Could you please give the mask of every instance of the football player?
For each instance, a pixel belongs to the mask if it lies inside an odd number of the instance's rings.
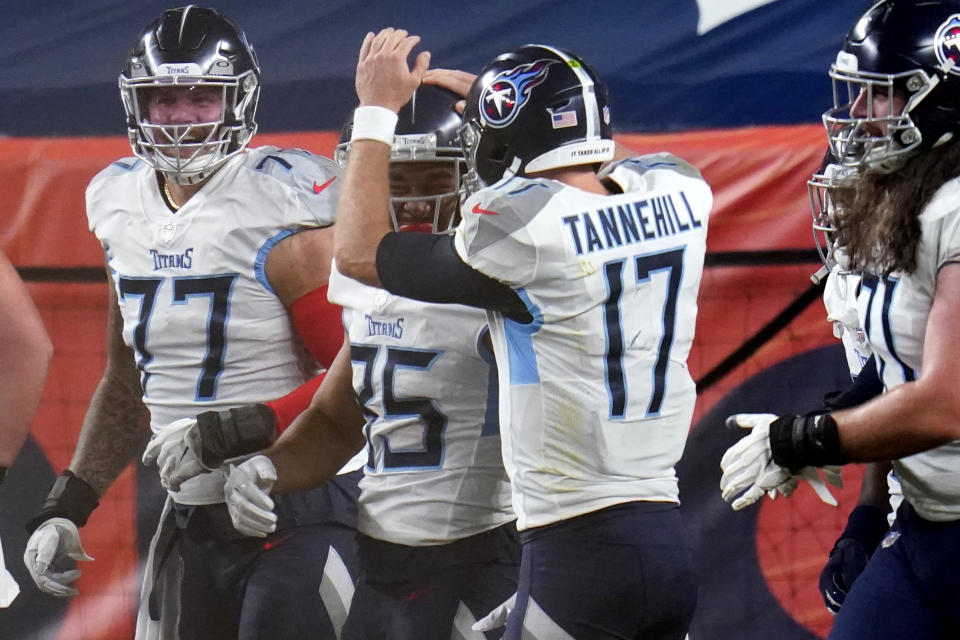
[[[263,536],[275,527],[269,489],[285,491],[322,482],[336,464],[323,463],[338,449],[335,433],[345,429],[365,432],[368,457],[360,487],[359,544],[360,575],[343,638],[419,640],[479,637],[470,628],[473,622],[515,592],[520,547],[501,455],[496,371],[484,312],[467,306],[423,304],[341,276],[335,265],[330,279],[330,299],[342,306],[347,337],[342,351],[309,410],[269,450],[229,471],[227,503],[241,531]],[[380,214],[398,233],[428,232],[447,238],[458,220],[459,184],[465,164],[457,136],[462,121],[454,109],[458,95],[424,84],[400,111],[389,160],[388,198],[377,202]],[[349,167],[354,162],[349,123],[337,152]]]
[[[926,2],[886,0],[873,4],[849,31],[830,73],[835,85],[836,105],[823,115],[832,152],[840,164],[858,168],[853,187],[834,194],[843,215],[837,216],[837,242],[852,269],[863,273],[858,299],[859,320],[878,362],[885,393],[859,407],[807,416],[784,416],[764,421],[724,455],[722,487],[729,498],[751,487],[774,485],[803,467],[890,459],[904,495],[893,525],[846,596],[829,636],[833,639],[940,638],[960,636],[960,591],[955,587],[959,566],[955,541],[960,538],[960,401],[953,382],[954,366],[960,356],[960,330],[955,320],[960,310],[960,214],[957,175],[960,164],[960,82],[957,77],[960,2],[944,0]]]
[[[836,218],[839,214],[833,196],[851,185],[856,176],[856,169],[842,166],[828,153],[823,166],[808,182],[815,241],[825,265],[811,278],[817,280],[825,272],[824,304],[835,335],[842,343],[853,385],[842,392],[829,393],[823,406],[830,410],[856,406],[881,393],[883,388],[877,372],[876,361],[858,317],[857,294],[860,284],[860,274],[848,270],[842,250],[836,247]],[[879,544],[894,519],[902,495],[889,461],[868,463],[865,468],[857,505],[849,515],[846,525],[830,551],[829,558],[819,577],[818,585],[828,610],[834,614],[838,612],[853,583],[862,572],[870,556]]]
[[[388,178],[389,147],[397,112],[424,76],[430,53],[420,52],[409,68],[407,58],[419,39],[400,29],[367,34],[360,51],[355,83],[361,106],[355,111],[351,165],[346,169],[338,214],[347,224],[336,231],[335,258],[342,274],[394,293],[433,302],[454,302],[487,309],[499,373],[504,465],[509,473],[523,549],[516,602],[504,637],[683,639],[695,606],[696,580],[680,515],[675,465],[682,451],[693,412],[695,390],[685,362],[692,341],[712,191],[694,167],[666,153],[624,159],[597,171],[616,156],[606,89],[596,72],[581,58],[551,46],[529,45],[507,52],[485,66],[467,95],[461,136],[469,169],[463,219],[452,238],[395,233],[371,212],[382,202]]]
[[[856,176],[856,169],[842,166],[828,153],[823,166],[808,182],[814,235],[824,266],[812,279],[816,280],[825,272],[824,302],[828,320],[833,324],[834,334],[842,343],[853,385],[845,391],[828,394],[824,403],[824,409],[833,410],[856,406],[881,393],[883,389],[872,352],[858,318],[857,295],[860,285],[860,274],[848,270],[842,250],[836,247],[836,207],[833,196],[851,185]],[[819,577],[818,586],[829,611],[835,615],[842,605],[848,592],[892,523],[902,497],[898,482],[888,461],[868,463],[865,468],[857,505],[850,514],[845,527],[831,549],[828,560]]]
[[[182,422],[206,410],[205,433],[259,449],[272,439],[277,417],[264,403],[290,392],[316,374],[317,364],[329,365],[342,340],[338,309],[326,302],[329,253],[340,169],[334,161],[297,150],[251,147],[261,76],[255,53],[240,28],[215,10],[188,6],[166,11],[139,33],[119,77],[133,157],[114,162],[91,181],[86,196],[88,223],[103,246],[110,285],[107,366],[87,412],[74,457],[29,526],[33,531],[23,558],[39,589],[58,596],[75,596],[78,571],[63,565],[70,559],[88,560],[78,533],[109,486],[141,448],[149,435],[181,434]],[[171,488],[145,570],[136,638],[219,638],[338,637],[353,582],[358,469],[318,489],[277,499],[278,530],[265,541],[241,536],[234,530],[224,503],[222,472],[204,474]],[[363,446],[359,435],[351,442],[355,453]]]

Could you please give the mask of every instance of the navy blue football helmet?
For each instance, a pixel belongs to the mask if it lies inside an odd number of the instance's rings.
[[[950,140],[960,131],[960,0],[883,0],[870,7],[847,34],[844,46],[830,70],[834,88],[834,107],[824,113],[823,120],[827,130],[831,151],[842,165],[889,171],[898,169],[907,158]]]
[[[238,26],[216,10],[190,5],[165,11],[142,30],[128,54],[119,79],[122,102],[126,112],[128,135],[134,154],[179,184],[192,184],[204,180],[231,157],[243,151],[256,130],[255,114],[259,98],[260,72],[255,52]],[[221,96],[220,116],[218,121],[177,125],[150,122],[147,103],[152,91],[170,87],[199,87],[214,87]]]
[[[451,233],[459,221],[458,210],[461,181],[465,171],[464,155],[459,140],[459,130],[463,121],[454,108],[460,97],[450,91],[436,86],[423,84],[418,87],[411,99],[398,113],[390,162],[390,184],[391,188],[390,215],[395,229]],[[336,161],[344,167],[348,161],[353,124],[352,115],[341,131],[335,155]]]
[[[523,175],[560,167],[599,163],[613,159],[614,146],[606,86],[593,68],[575,54],[545,45],[527,45],[501,55],[483,67],[467,95],[461,135],[469,171],[466,181],[468,192],[496,182],[506,175]]]

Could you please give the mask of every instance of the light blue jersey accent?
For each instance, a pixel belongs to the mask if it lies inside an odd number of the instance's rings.
[[[539,308],[531,302],[529,297],[525,290],[518,288],[517,293],[526,306],[533,319],[531,323],[520,323],[504,317],[504,329],[506,337],[510,367],[510,385],[538,384],[540,380],[536,355],[533,344],[533,335],[539,331],[543,323],[543,317]]]
[[[275,295],[275,291],[269,282],[265,272],[265,265],[267,257],[272,249],[281,241],[304,229],[287,229],[270,238],[262,245],[257,254],[254,263],[254,272],[257,280],[266,290]]]

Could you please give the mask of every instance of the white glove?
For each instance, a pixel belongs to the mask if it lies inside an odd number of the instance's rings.
[[[782,495],[789,497],[797,487],[799,479],[806,479],[823,503],[834,506],[838,504],[823,480],[837,487],[843,487],[838,467],[824,467],[822,479],[819,471],[816,467],[805,467],[796,475],[773,462],[769,439],[769,426],[779,416],[772,414],[736,414],[727,419],[728,425],[751,429],[750,433],[728,449],[721,460],[722,477],[720,485],[723,499],[732,503],[733,510],[740,510],[752,504],[767,494],[772,498]]]
[[[152,437],[145,450],[142,459],[143,464],[148,465],[157,462],[162,486],[169,490],[178,491],[183,482],[202,474],[212,471],[202,464],[194,449],[197,439],[190,437],[191,432],[196,428],[197,422],[194,418],[185,418],[169,424]]]
[[[274,502],[270,497],[270,491],[277,478],[276,469],[271,460],[263,455],[257,455],[235,466],[231,464],[225,466],[227,473],[224,488],[226,503],[234,526],[239,532],[249,536],[263,537],[275,531],[277,518],[273,512]]]
[[[3,555],[2,544],[0,544],[0,608],[6,608],[14,601],[20,592],[20,587],[8,570],[6,569]]]
[[[772,490],[766,491],[769,498],[774,499],[780,495],[788,498],[797,487],[800,479],[806,480],[821,500],[828,505],[837,506],[837,501],[826,485],[828,484],[841,489],[843,485],[841,472],[842,466],[825,466],[821,468],[807,466],[801,469],[799,473],[786,482]]]
[[[505,626],[511,612],[515,606],[516,602],[516,592],[512,596],[495,608],[485,616],[472,625],[472,630],[485,632],[494,630]]]
[[[69,559],[80,561],[90,561],[95,560],[83,550],[77,526],[71,521],[61,517],[54,517],[41,524],[33,533],[29,539],[24,554],[24,563],[39,590],[58,597],[71,597],[79,594],[73,584],[81,574],[80,569],[64,569],[63,565]]]

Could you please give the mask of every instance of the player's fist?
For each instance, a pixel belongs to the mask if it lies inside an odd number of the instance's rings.
[[[228,465],[226,469],[227,475],[224,489],[226,504],[235,528],[246,536],[263,537],[276,530],[277,517],[273,512],[274,503],[270,496],[270,491],[277,478],[276,469],[271,460],[263,455],[257,455],[237,465]]]

